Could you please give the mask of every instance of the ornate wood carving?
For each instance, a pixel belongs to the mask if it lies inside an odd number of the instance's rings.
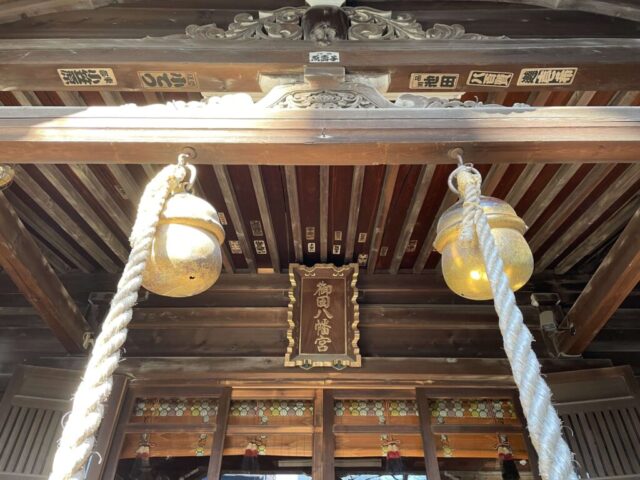
[[[368,7],[344,7],[335,11],[323,21],[307,21],[306,17],[310,15],[317,16],[317,7],[286,7],[268,12],[260,12],[258,18],[248,13],[238,14],[226,30],[213,23],[205,25],[189,25],[185,32],[186,37],[199,40],[209,40],[228,39],[232,40],[255,39],[311,40],[326,46],[336,39],[344,38],[344,18],[336,13],[341,12],[346,15],[348,22],[347,38],[354,41],[369,40],[397,40],[401,39],[424,40],[458,39],[479,40],[507,37],[494,37],[473,33],[467,33],[461,24],[436,24],[424,31],[422,25],[409,13],[400,13],[395,15],[390,11],[383,11]]]
[[[358,328],[359,319],[358,292],[356,285],[358,274],[358,264],[351,264],[339,267],[329,264],[318,264],[312,267],[291,263],[289,271],[291,285],[289,293],[288,321],[289,327],[287,334],[289,342],[285,356],[285,366],[299,366],[304,368],[321,367],[330,367],[341,369],[348,366],[357,367],[361,366],[361,358],[358,343],[360,334]]]

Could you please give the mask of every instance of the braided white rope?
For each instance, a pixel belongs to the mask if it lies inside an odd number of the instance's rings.
[[[503,338],[504,346],[519,394],[532,442],[539,456],[539,469],[543,480],[578,480],[573,467],[573,455],[562,435],[562,425],[551,399],[551,391],[540,373],[541,367],[531,345],[534,337],[524,323],[522,313],[516,303],[515,296],[511,288],[486,215],[480,205],[480,195],[481,177],[478,171],[464,164],[454,171],[460,185],[464,185],[463,194],[463,218],[459,240],[464,241],[473,241],[475,232],[481,250],[494,298],[494,305],[499,318],[499,325]]]
[[[136,302],[158,222],[166,201],[178,184],[182,182],[187,174],[185,168],[182,164],[167,166],[156,175],[146,187],[141,199],[130,239],[132,248],[107,315],[103,323],[101,332],[97,338],[82,380],[74,396],[73,406],[61,436],[49,480],[84,479],[83,467],[92,453],[95,441],[95,436],[104,414],[103,402],[109,397],[112,387],[112,378],[120,359],[120,350],[127,337],[127,327],[132,317],[132,309]]]

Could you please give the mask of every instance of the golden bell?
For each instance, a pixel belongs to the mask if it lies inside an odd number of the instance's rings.
[[[434,243],[436,250],[442,254],[442,267],[444,278],[450,289],[460,296],[475,300],[488,300],[494,298],[487,276],[483,258],[477,238],[468,245],[460,244],[459,237],[463,214],[463,202],[459,201],[445,212],[438,222],[436,239]],[[523,235],[527,227],[508,203],[496,198],[480,196],[480,205],[486,214],[511,287],[515,292],[527,283],[533,272],[533,255]]]
[[[169,198],[161,215],[143,277],[143,285],[147,290],[160,295],[172,297],[184,297],[196,295],[210,288],[219,277],[222,267],[221,245],[226,237],[215,208],[204,200],[188,193],[178,193]]]

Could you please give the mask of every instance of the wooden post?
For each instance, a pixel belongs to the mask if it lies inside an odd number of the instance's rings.
[[[4,195],[0,192],[0,263],[19,289],[31,303],[69,353],[83,353],[83,335],[89,328],[84,318],[65,288],[57,277],[35,242]]]
[[[559,346],[561,351],[573,355],[580,354],[584,351],[631,291],[640,281],[640,208],[633,216],[593,276],[564,319],[563,325],[572,325],[575,330],[575,336],[565,331],[560,339]]]
[[[429,406],[429,400],[425,390],[420,389],[416,389],[416,399],[417,403],[421,429],[425,463],[425,467],[428,480],[441,480],[438,462],[437,451],[434,440],[431,425],[431,412]]]

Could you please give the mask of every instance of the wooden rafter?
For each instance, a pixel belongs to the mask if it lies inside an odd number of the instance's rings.
[[[563,323],[567,325],[572,325],[575,329],[575,336],[565,331],[560,340],[561,351],[570,354],[581,354],[618,308],[629,293],[640,281],[640,208],[633,216],[622,233],[566,316]]]
[[[355,244],[357,227],[360,211],[361,200],[364,180],[365,167],[361,166],[355,166],[353,171],[352,184],[350,196],[349,213],[344,255],[345,257],[345,262],[350,262],[354,260],[353,255]]]
[[[88,330],[88,325],[70,296],[52,269],[35,242],[4,195],[0,192],[0,263],[20,290],[31,303],[66,349],[70,352],[79,353],[83,352],[83,333]]]
[[[263,178],[260,172],[260,167],[257,165],[250,165],[249,169],[260,214],[273,269],[275,273],[279,273],[281,268],[276,236],[264,187]]]
[[[591,225],[598,220],[599,217],[611,207],[620,196],[625,194],[633,189],[637,190],[637,185],[640,180],[640,165],[634,164],[629,167],[625,172],[609,185],[607,185],[607,190],[594,201],[586,211],[582,214],[572,223],[570,228],[563,233],[558,240],[543,253],[537,261],[535,269],[538,272],[545,270],[562,253],[565,248],[570,245]]]
[[[225,164],[336,165],[441,163],[454,162],[445,155],[453,147],[465,147],[465,160],[477,163],[512,163],[514,158],[527,163],[636,162],[640,136],[640,112],[634,107],[558,107],[521,109],[495,108],[453,109],[389,109],[341,111],[271,111],[249,109],[235,112],[198,109],[103,107],[74,108],[8,107],[0,109],[0,161],[11,163],[72,163],[125,163],[134,157],[139,164],[173,162],[185,145],[192,145],[200,153],[194,162]],[[264,155],[265,145],[269,145],[269,155]]]
[[[373,231],[371,234],[371,242],[368,257],[367,273],[374,273],[377,263],[383,239],[384,230],[386,225],[398,173],[399,167],[394,165],[387,166],[377,209]]]
[[[421,210],[434,173],[435,165],[424,165],[421,170],[411,202],[410,210],[407,213],[394,253],[390,268],[390,273],[397,273],[400,267],[401,263],[410,241],[419,214]]]
[[[226,206],[231,220],[235,228],[236,234],[249,269],[252,273],[256,271],[256,264],[253,247],[249,242],[249,237],[246,231],[244,222],[240,210],[233,185],[229,175],[227,167],[223,165],[214,165],[215,173],[226,203]]]

